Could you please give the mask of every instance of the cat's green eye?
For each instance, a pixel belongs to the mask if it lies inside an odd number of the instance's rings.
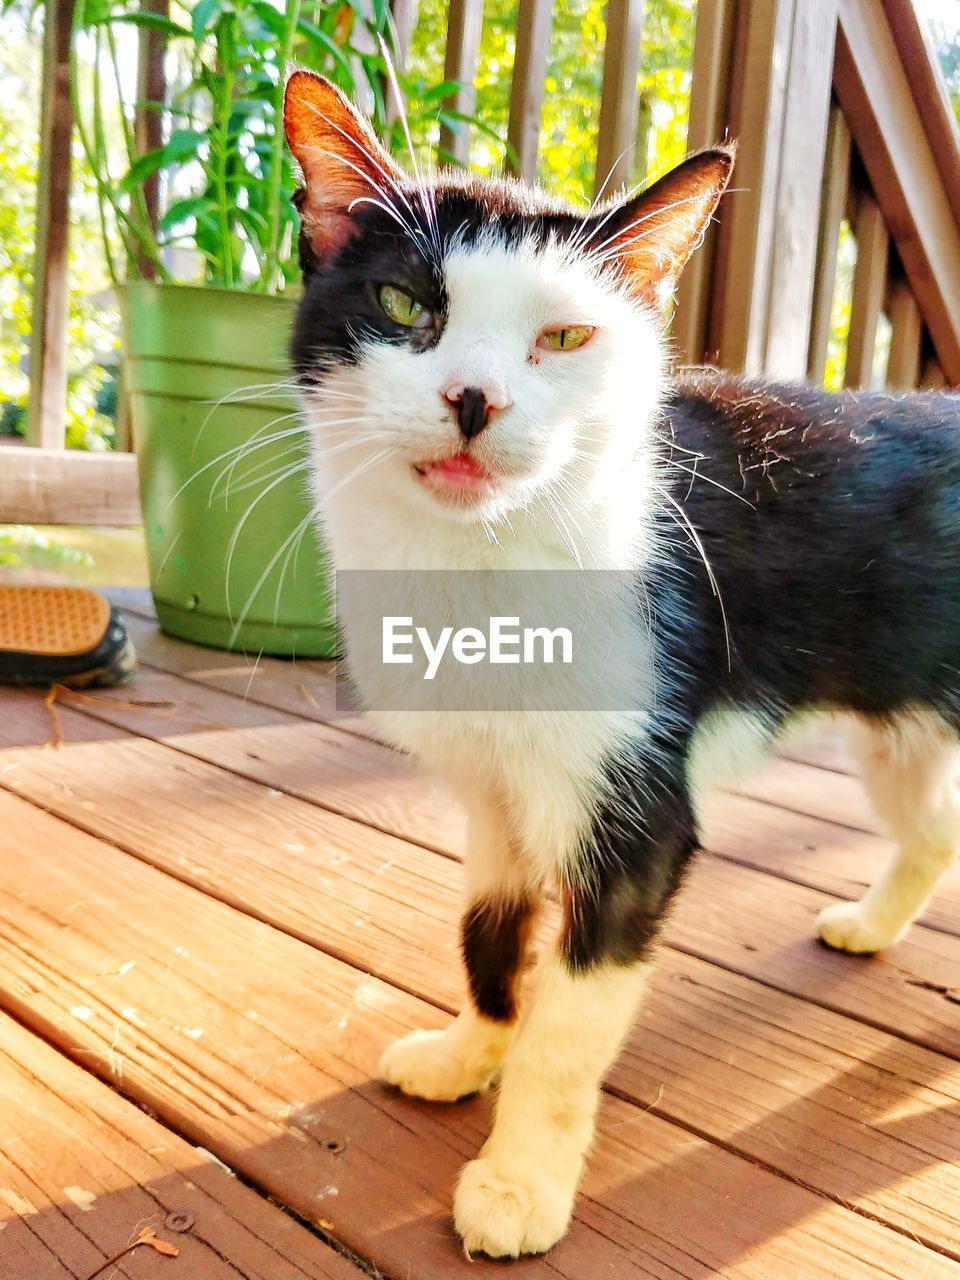
[[[407,327],[414,327],[425,313],[423,305],[395,286],[385,285],[379,289],[378,300],[383,310],[388,317],[397,324]]]
[[[587,342],[594,332],[594,327],[582,325],[563,328],[545,332],[541,340],[544,346],[551,351],[569,351],[581,347]]]

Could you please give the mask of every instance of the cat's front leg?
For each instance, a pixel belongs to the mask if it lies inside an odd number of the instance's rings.
[[[517,989],[524,961],[535,895],[528,868],[512,848],[498,806],[476,793],[470,799],[466,860],[466,907],[461,926],[461,943],[470,991],[468,1001],[452,1024],[443,1031],[416,1031],[390,1045],[380,1061],[380,1078],[411,1095],[433,1101],[453,1101],[485,1089],[498,1074],[519,1024]]]
[[[594,860],[567,895],[565,929],[558,948],[543,964],[535,991],[503,1067],[493,1130],[479,1157],[464,1167],[454,1197],[455,1224],[467,1250],[502,1258],[541,1252],[555,1244],[567,1230],[593,1131],[602,1081],[630,1027],[650,976],[652,947],[665,907],[695,846],[694,825],[681,780],[678,792],[661,812],[643,815],[646,822],[624,821],[623,809],[599,818],[608,828],[600,831],[583,857]]]
[[[574,971],[562,953],[545,961],[534,1003],[507,1057],[500,1085],[494,1129],[478,1157],[463,1168],[454,1198],[454,1222],[468,1252],[482,1252],[497,1258],[549,1250],[566,1232],[593,1131],[602,1080],[630,1026],[648,980],[650,964],[619,965],[604,963],[582,974]]]

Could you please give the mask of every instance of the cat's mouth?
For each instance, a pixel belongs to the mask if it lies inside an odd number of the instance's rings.
[[[498,478],[482,466],[471,454],[457,453],[436,459],[425,460],[415,464],[413,468],[422,483],[436,493],[449,496],[466,497],[487,497],[497,489]]]

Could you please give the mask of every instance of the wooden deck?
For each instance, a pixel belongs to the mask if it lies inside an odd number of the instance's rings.
[[[462,1256],[449,1224],[450,1193],[458,1166],[474,1153],[489,1122],[489,1097],[449,1106],[414,1103],[376,1083],[376,1060],[388,1041],[412,1027],[444,1025],[462,997],[457,931],[462,815],[442,789],[370,737],[361,718],[335,715],[331,672],[321,664],[259,663],[187,646],[159,635],[143,597],[127,597],[142,667],[131,689],[57,704],[63,746],[40,693],[0,692],[0,1277],[4,1280],[85,1280],[96,1274],[138,1280],[347,1280],[381,1272],[395,1280],[522,1276],[526,1280],[702,1280],[713,1275],[758,1280],[942,1280],[960,1275],[960,874],[905,943],[871,961],[832,955],[812,941],[812,919],[827,901],[860,892],[886,850],[839,750],[829,739],[776,761],[749,789],[717,800],[703,854],[675,912],[645,1015],[609,1080],[596,1146],[571,1235],[549,1256],[507,1266]],[[148,1229],[179,1256],[162,1255],[148,1240],[96,1271]]]

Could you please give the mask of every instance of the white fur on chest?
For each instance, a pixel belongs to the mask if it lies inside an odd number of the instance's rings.
[[[588,263],[554,247],[521,243],[510,248],[495,237],[451,250],[443,266],[449,305],[442,336],[434,348],[416,354],[398,345],[371,343],[360,360],[333,368],[306,402],[315,448],[313,487],[336,570],[393,571],[405,578],[403,617],[445,608],[451,622],[458,618],[455,578],[486,570],[595,572],[640,569],[651,552],[647,537],[653,485],[651,424],[663,389],[663,345],[658,329],[621,290],[600,278]],[[634,601],[616,621],[619,660],[586,611],[577,625],[593,667],[625,686],[571,711],[537,697],[537,670],[529,671],[529,695],[516,708],[456,710],[439,680],[431,710],[376,709],[388,706],[372,626],[377,602],[344,594],[338,602],[352,676],[385,737],[452,776],[461,787],[484,789],[509,815],[513,839],[551,876],[576,857],[603,794],[604,770],[623,750],[628,739],[642,735],[653,694],[653,655]],[[502,477],[502,490],[477,514],[444,509],[416,481],[418,459],[454,453],[465,445],[441,389],[451,383],[495,387],[507,405],[468,446],[479,463]],[[589,325],[595,335],[582,350],[558,357],[538,347],[538,333],[563,325]],[[430,583],[430,571],[444,571],[442,583]]]

